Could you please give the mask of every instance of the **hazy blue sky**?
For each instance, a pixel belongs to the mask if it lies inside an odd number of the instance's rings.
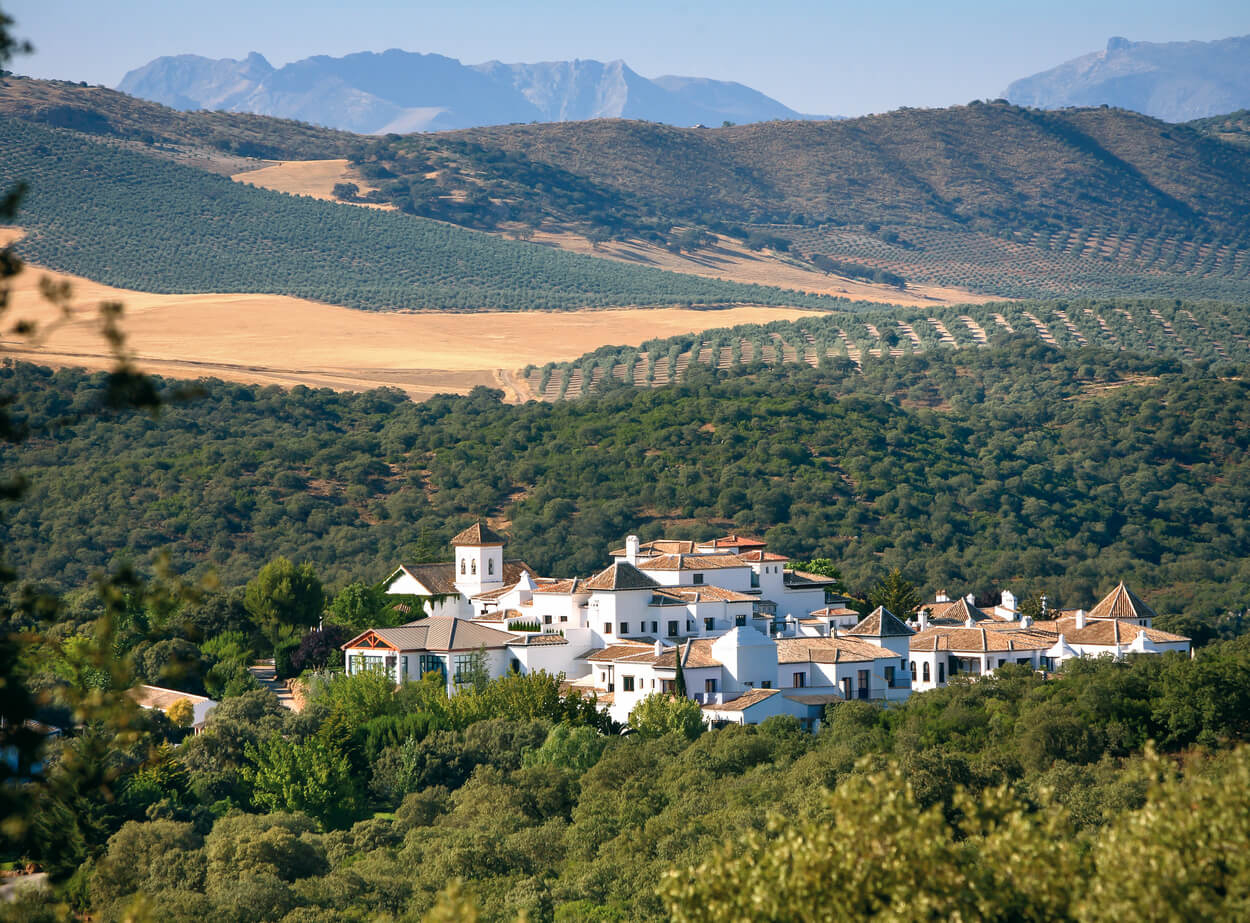
[[[36,53],[11,65],[20,73],[115,85],[126,71],[160,55],[186,53],[238,58],[255,49],[277,66],[306,56],[392,48],[444,54],[472,64],[491,59],[526,62],[578,58],[623,59],[645,77],[674,73],[739,80],[804,112],[851,115],[910,106],[941,106],[999,94],[1010,81],[1102,47],[1112,34],[1143,41],[1204,40],[1250,34],[1250,0],[1053,0],[1023,4],[977,0],[806,2],[793,0],[642,0],[621,4],[593,0],[414,2],[329,3],[324,0],[137,0],[119,3],[99,0],[0,0],[0,7],[17,20],[17,32],[35,43]]]

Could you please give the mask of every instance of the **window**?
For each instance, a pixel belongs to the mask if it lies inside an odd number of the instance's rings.
[[[895,669],[892,665],[884,668],[885,679],[888,688],[894,688],[896,684],[895,681]]]
[[[667,626],[668,630],[667,633],[669,637],[676,637],[678,634],[678,622],[674,620],[669,621]]]
[[[544,615],[543,620],[543,624],[552,624],[552,615]]]
[[[747,618],[745,614],[739,614],[735,616],[735,627],[744,627],[746,624],[746,618]]]
[[[763,689],[771,689],[772,687],[771,681],[761,681],[760,688]]]
[[[858,691],[860,699],[866,699],[870,697],[870,672],[867,670],[858,670]]]
[[[900,661],[900,670],[906,671],[908,665],[906,660],[904,659]]]
[[[806,672],[795,672],[793,675],[793,687],[798,688],[804,688],[806,685]]]
[[[701,573],[695,573],[693,576],[693,583],[696,585],[702,585],[704,582],[704,575]]]
[[[709,632],[714,630],[714,619],[711,617],[704,617],[704,630]]]
[[[760,576],[756,571],[752,571],[750,579],[750,586],[753,588],[758,588],[760,585]]]
[[[466,572],[466,560],[461,558],[460,567],[460,574],[465,576]]]
[[[424,654],[419,656],[418,661],[418,667],[420,675],[423,676],[431,672],[437,672],[445,676],[445,663],[442,658],[432,655]]]
[[[494,563],[493,559],[488,559],[488,572],[489,576],[494,574]]]
[[[1017,658],[1017,665],[1030,666],[1031,664],[1031,659],[1026,657],[1022,658]]]
[[[717,692],[717,680],[714,678],[705,679],[705,692],[709,694],[713,694]]]
[[[475,658],[473,654],[464,655],[456,654],[454,660],[454,682],[458,684],[470,681],[470,675],[473,670]]]
[[[945,665],[942,663],[938,663],[938,683],[945,683]]]
[[[651,621],[651,631],[654,635],[658,633],[658,621]]]
[[[930,682],[931,678],[930,664],[926,661],[923,665],[923,682]]]
[[[568,620],[568,616],[566,615],[561,615],[558,620],[562,623],[566,623]]]
[[[603,628],[603,634],[612,634],[612,624],[609,622],[605,622]]]
[[[620,624],[619,630],[621,634],[629,634],[629,624],[624,622]]]
[[[635,680],[633,676],[622,676],[621,680],[622,682],[622,691],[631,692],[635,690]]]
[[[477,572],[476,567],[476,560],[470,561],[470,569],[471,575],[476,575]]]
[[[666,680],[661,680],[661,692],[668,694],[675,694],[675,680]]]
[[[853,698],[852,682],[851,678],[847,677],[841,681],[843,698],[848,701]]]
[[[911,660],[910,667],[910,673],[912,682],[915,683],[917,677],[916,662]]]

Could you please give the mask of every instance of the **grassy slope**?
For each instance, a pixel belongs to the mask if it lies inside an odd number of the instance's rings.
[[[119,286],[158,292],[272,292],[367,309],[516,310],[636,305],[750,303],[833,307],[839,300],[719,281],[625,265],[514,242],[425,220],[278,194],[242,185],[158,158],[18,121],[0,121],[0,187],[27,180],[32,188],[19,219],[32,232],[19,251],[37,263]]]

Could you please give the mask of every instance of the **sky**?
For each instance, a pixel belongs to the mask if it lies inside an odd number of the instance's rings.
[[[644,77],[678,74],[739,81],[801,112],[850,116],[907,106],[934,107],[999,96],[1010,82],[1104,47],[1111,35],[1138,41],[1208,40],[1250,34],[1250,1],[1239,0],[1051,0],[1024,4],[1007,0],[932,0],[928,2],[813,0],[638,0],[622,3],[593,0],[461,0],[457,2],[328,2],[324,0],[133,0],[0,0],[0,9],[16,20],[16,34],[33,42],[37,51],[10,64],[17,73],[115,86],[126,72],[159,56],[185,53],[237,58],[257,50],[277,66],[315,54],[335,55],[392,48],[443,54],[471,64],[493,59],[514,62],[584,59],[623,60]]]

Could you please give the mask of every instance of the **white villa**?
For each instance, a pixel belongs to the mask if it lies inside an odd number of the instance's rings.
[[[786,568],[788,558],[768,551],[762,540],[732,534],[707,542],[659,540],[642,544],[634,535],[610,555],[613,562],[594,576],[557,579],[538,576],[525,562],[503,559],[504,538],[480,522],[453,537],[454,560],[445,563],[400,566],[387,581],[388,593],[418,596],[428,616],[400,627],[369,629],[344,645],[348,672],[383,668],[399,683],[440,672],[453,693],[477,662],[494,678],[508,672],[564,674],[569,687],[592,694],[615,721],[624,723],[634,706],[649,693],[676,691],[678,657],[687,695],[701,704],[707,723],[757,723],[773,715],[788,714],[814,729],[828,704],[850,700],[899,701],[915,691],[945,686],[954,675],[980,676],[1010,662],[1051,671],[1070,658],[1189,649],[1189,640],[1151,628],[1154,612],[1121,584],[1092,610],[1034,623],[1019,614],[1010,592],[989,614],[975,607],[971,596],[951,601],[943,594],[923,607],[910,625],[881,607],[862,619],[843,599],[827,598],[831,579]]]

